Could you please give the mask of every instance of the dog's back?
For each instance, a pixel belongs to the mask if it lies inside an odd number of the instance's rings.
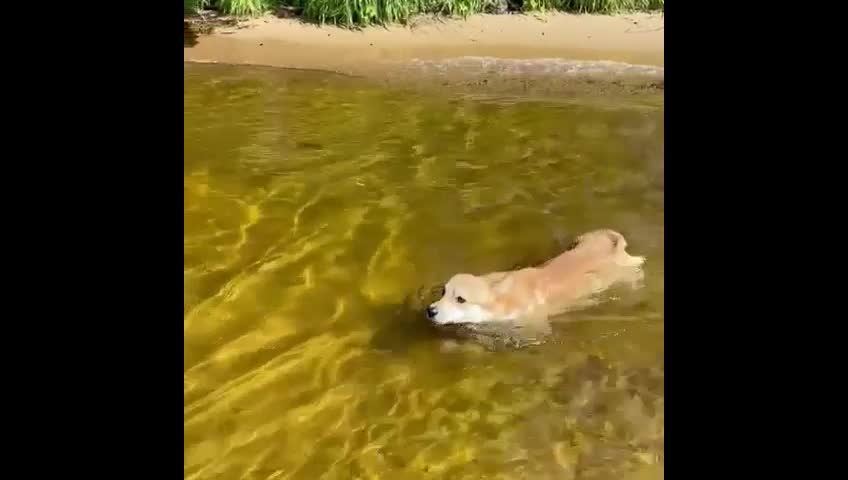
[[[645,263],[645,257],[633,256],[626,252],[627,241],[620,233],[607,229],[590,231],[580,236],[572,248],[540,267],[540,273],[546,288],[550,306],[555,310],[565,310],[577,301],[601,292],[620,282],[634,283],[642,278],[641,266]]]

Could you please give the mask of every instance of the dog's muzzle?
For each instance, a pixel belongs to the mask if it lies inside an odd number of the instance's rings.
[[[428,319],[432,319],[436,316],[438,312],[436,308],[435,307],[431,305],[426,308],[426,314]]]

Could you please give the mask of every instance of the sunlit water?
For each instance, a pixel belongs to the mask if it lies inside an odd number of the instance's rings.
[[[635,97],[538,101],[424,95],[377,88],[363,81],[319,73],[217,66],[185,65],[184,240],[184,477],[195,479],[483,479],[662,478],[664,445],[663,174],[663,98]],[[577,233],[597,227],[612,227],[627,236],[632,254],[647,256],[645,288],[565,318],[545,345],[520,349],[486,349],[471,341],[450,338],[431,328],[418,309],[432,288],[457,271],[485,272],[541,261],[563,249]]]

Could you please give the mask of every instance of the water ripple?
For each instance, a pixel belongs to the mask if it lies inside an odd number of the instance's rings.
[[[185,478],[341,479],[354,478],[628,478],[661,478],[664,452],[663,161],[664,122],[661,104],[556,102],[428,97],[368,87],[352,79],[330,79],[314,73],[273,72],[191,65],[186,71],[184,210],[184,380]],[[424,322],[421,312],[429,290],[457,271],[483,272],[533,263],[554,254],[578,232],[611,225],[628,236],[632,251],[649,256],[645,287],[640,294],[574,314],[546,345],[524,350],[494,353],[460,338],[448,338]]]

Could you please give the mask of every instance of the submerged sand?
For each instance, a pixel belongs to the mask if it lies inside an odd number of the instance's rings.
[[[295,19],[265,17],[214,30],[211,34],[199,36],[193,45],[184,47],[184,61],[255,65],[322,70],[368,77],[391,83],[414,83],[422,86],[492,92],[548,93],[587,89],[640,91],[662,89],[664,84],[664,20],[661,14],[640,14],[607,16],[550,13],[543,15],[477,15],[464,20],[420,17],[407,26],[373,27],[357,30],[307,24]]]

